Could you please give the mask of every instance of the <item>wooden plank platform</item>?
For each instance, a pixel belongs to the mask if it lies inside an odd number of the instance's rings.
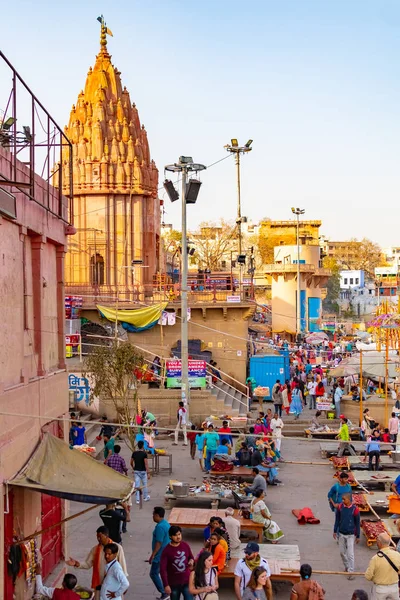
[[[354,476],[359,484],[365,486],[369,485],[384,484],[385,490],[389,490],[392,484],[396,479],[399,473],[387,471],[383,473],[382,472],[366,471],[354,471]],[[384,478],[375,478],[375,475],[384,475]]]
[[[323,457],[327,457],[337,455],[339,446],[338,440],[333,442],[320,442],[320,452]],[[352,444],[358,454],[365,453],[366,442],[360,441],[352,441]],[[393,445],[386,443],[381,443],[381,454],[386,453],[393,450]]]
[[[252,467],[241,466],[233,467],[233,470],[224,472],[212,471],[209,473],[213,476],[219,477],[227,479],[237,479],[242,478],[240,479],[252,481],[254,477],[252,471]],[[266,478],[268,472],[260,470],[260,474]]]
[[[321,439],[334,440],[339,433],[339,430],[323,431],[314,431],[308,428],[307,427],[304,431],[305,436],[311,438],[317,439]],[[359,429],[353,429],[349,433],[351,440],[359,440]]]
[[[228,506],[234,506],[235,502],[233,497],[222,497],[217,493],[198,492],[200,493],[193,494],[184,497],[176,496],[171,493],[166,493],[164,497],[166,503],[172,502],[176,500],[181,503],[190,505],[196,502],[207,502],[218,501],[219,506],[222,502]]]
[[[395,470],[400,471],[400,463],[394,463],[389,455],[380,455],[380,463],[384,470]],[[361,462],[360,457],[356,456],[349,456],[347,457],[351,467],[355,465],[362,464],[368,464],[368,455],[366,462]]]
[[[383,492],[375,491],[369,494],[365,494],[366,499],[371,507],[375,510],[379,509],[383,509],[387,511],[389,505],[388,496],[388,492]]]
[[[383,522],[388,532],[391,537],[396,539],[397,541],[400,537],[400,534],[397,528],[396,523],[394,519],[382,519]]]
[[[225,516],[225,510],[217,509],[208,509],[180,508],[174,507],[169,514],[168,521],[171,525],[177,525],[183,528],[204,529],[209,523],[210,518],[213,516],[220,516],[223,520]],[[250,519],[245,519],[238,516],[239,510],[234,510],[234,516],[240,523],[242,530],[256,531],[259,541],[262,541],[263,535],[263,524],[257,523]]]
[[[289,581],[294,584],[300,580],[299,570],[300,568],[300,553],[298,545],[284,545],[278,544],[274,545],[266,544],[260,544],[260,554],[263,558],[267,559],[271,570],[271,579],[277,581]],[[240,548],[231,551],[231,559],[225,568],[219,576],[219,578],[233,578],[235,569],[238,561],[244,558],[244,549],[247,544],[241,544]]]

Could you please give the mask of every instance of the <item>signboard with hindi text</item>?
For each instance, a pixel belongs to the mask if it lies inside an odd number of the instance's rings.
[[[188,366],[189,384],[190,388],[206,388],[206,361],[200,360],[188,360]],[[182,380],[182,371],[181,360],[177,359],[178,360],[166,360],[166,374],[167,388],[181,388]]]

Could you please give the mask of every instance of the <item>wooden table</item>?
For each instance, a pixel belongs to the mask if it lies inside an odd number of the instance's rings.
[[[375,491],[365,495],[369,505],[375,510],[380,509],[384,509],[387,511],[389,505],[388,496],[388,492],[375,492]]]
[[[283,545],[279,544],[275,545],[265,544],[260,544],[260,556],[268,560],[271,573],[271,579],[277,581],[289,581],[294,584],[300,580],[300,553],[298,545]],[[219,576],[219,578],[234,578],[234,571],[239,560],[244,557],[244,549],[247,544],[241,544],[240,548],[231,551],[231,559],[225,568]]]
[[[239,479],[239,478],[247,480],[251,480],[256,476],[252,472],[252,467],[240,466],[236,466],[230,471],[223,472],[215,471],[210,471],[210,475],[228,479]],[[266,478],[268,473],[267,471],[261,471],[260,469],[260,474]]]
[[[304,431],[305,436],[310,438],[321,439],[335,439],[338,434],[339,434],[339,430],[325,431],[314,431],[308,428],[307,427]],[[353,429],[349,433],[351,440],[359,440],[359,429]]]
[[[359,483],[364,486],[369,485],[384,484],[385,490],[389,490],[392,484],[396,479],[399,473],[393,472],[389,472],[381,473],[383,472],[365,471],[358,471],[353,474],[357,481]],[[384,475],[386,479],[375,479],[373,475],[380,475],[380,474]]]
[[[384,470],[400,470],[400,463],[394,463],[389,455],[380,455],[380,463]],[[361,462],[360,456],[348,456],[348,461],[349,459],[350,466],[361,464],[368,464],[368,455],[366,462]]]
[[[169,473],[170,474],[172,474],[172,457],[173,457],[172,453],[166,452],[168,453],[162,454],[155,453],[155,458],[156,456],[155,463],[155,473],[157,474],[161,472],[161,471],[165,471]],[[162,458],[166,459],[167,465],[166,467],[161,467],[160,463]]]
[[[321,455],[324,457],[328,457],[333,455],[337,455],[339,446],[339,441],[333,442],[321,442],[320,447]],[[365,453],[366,442],[358,441],[352,441],[352,444],[358,454]],[[386,443],[381,443],[381,454],[386,453],[393,450],[393,445]]]
[[[218,493],[210,492],[211,493],[204,492],[200,492],[195,494],[189,494],[188,496],[182,497],[176,496],[172,493],[166,493],[164,497],[165,501],[167,504],[171,501],[177,500],[181,503],[187,504],[191,504],[195,502],[218,501],[218,506],[221,503],[225,503],[230,506],[235,506],[235,501],[233,496],[227,497],[221,497]]]
[[[400,538],[400,534],[397,528],[395,521],[395,519],[382,519],[382,521],[387,529],[388,532],[391,537],[396,539]]]
[[[211,516],[218,516],[224,519],[225,515],[225,510],[217,509],[210,509],[180,508],[175,507],[171,511],[168,519],[169,525],[177,525],[183,528],[204,529],[209,523]],[[259,541],[262,541],[264,525],[263,524],[257,523],[250,519],[245,519],[238,516],[238,510],[236,509],[233,516],[240,522],[241,528],[243,530],[257,531]]]

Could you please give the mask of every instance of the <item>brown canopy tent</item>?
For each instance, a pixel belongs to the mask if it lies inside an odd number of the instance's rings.
[[[12,485],[25,487],[43,493],[74,501],[96,504],[105,504],[126,498],[131,494],[133,487],[133,482],[127,477],[118,473],[112,469],[77,450],[71,449],[66,442],[46,433],[27,463],[21,471],[7,483]]]

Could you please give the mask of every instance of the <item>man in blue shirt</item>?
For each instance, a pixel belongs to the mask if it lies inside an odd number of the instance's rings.
[[[161,599],[166,599],[170,596],[165,591],[160,575],[160,561],[162,552],[168,544],[170,540],[169,533],[170,524],[164,519],[165,513],[165,508],[156,506],[153,510],[153,520],[156,524],[156,525],[153,531],[152,544],[152,552],[149,559],[150,565],[151,563],[150,576],[156,588],[161,595]]]
[[[400,496],[400,475],[399,475],[394,482],[391,487],[391,491],[392,491],[398,496]]]
[[[369,466],[368,468],[371,472],[372,470],[379,471],[380,453],[380,440],[373,436],[366,446],[366,454],[368,454],[369,460]],[[375,466],[372,462],[375,457]],[[373,432],[376,433],[378,432]]]
[[[328,500],[331,509],[333,513],[337,507],[342,503],[343,495],[346,494],[352,494],[352,489],[348,481],[348,475],[346,472],[342,471],[339,476],[339,480],[332,486],[328,493]]]
[[[216,454],[224,454],[228,455],[228,441],[227,439],[223,439],[220,443],[221,444],[217,447]]]
[[[355,579],[352,573],[354,570],[354,543],[359,543],[360,535],[360,513],[359,508],[352,503],[352,496],[349,494],[343,494],[342,503],[336,508],[333,538],[338,540],[340,553],[345,569],[349,573],[348,580]]]

